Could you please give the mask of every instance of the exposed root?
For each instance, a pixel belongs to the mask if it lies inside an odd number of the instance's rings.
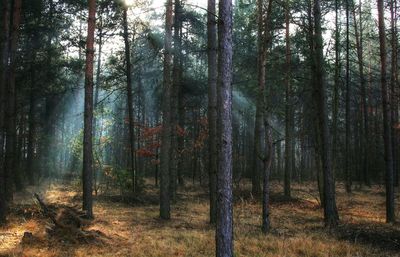
[[[35,192],[35,196],[39,203],[42,211],[43,215],[48,218],[53,222],[46,227],[47,235],[53,240],[55,239],[63,242],[67,242],[76,244],[85,243],[98,243],[103,244],[102,238],[106,237],[102,232],[98,231],[87,231],[83,229],[83,228],[91,223],[86,217],[86,213],[71,207],[65,206],[47,205]],[[25,233],[28,238],[30,238],[29,234]]]

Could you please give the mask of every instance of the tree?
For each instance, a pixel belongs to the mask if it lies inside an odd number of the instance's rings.
[[[174,50],[172,76],[172,83],[171,106],[171,124],[172,128],[171,141],[171,149],[170,172],[170,194],[172,201],[176,200],[176,194],[178,178],[178,173],[180,174],[181,170],[178,171],[179,154],[178,143],[179,139],[178,130],[180,123],[180,119],[179,114],[185,115],[183,113],[178,112],[180,102],[182,94],[180,93],[182,84],[182,64],[182,48],[182,42],[181,33],[183,8],[180,0],[175,0],[174,7],[174,23],[173,21],[174,33],[173,37],[174,45]]]
[[[0,188],[0,225],[6,221],[7,203],[7,196],[6,198],[7,190],[7,176],[6,171],[4,168],[4,140],[5,134],[4,134],[5,102],[6,97],[5,96],[6,92],[7,74],[9,55],[9,45],[10,15],[11,1],[7,0],[3,0],[2,5],[2,36],[0,39],[1,47],[0,51],[1,57],[0,69],[1,67],[0,80]]]
[[[257,108],[261,108],[264,130],[264,147],[259,146],[257,156],[261,157],[263,165],[263,189],[262,212],[262,225],[261,229],[264,234],[268,233],[270,229],[270,207],[269,205],[270,201],[269,197],[270,185],[270,170],[273,157],[273,150],[271,129],[268,121],[269,115],[267,108],[267,103],[265,97],[266,68],[267,56],[267,48],[271,40],[271,17],[273,0],[269,0],[265,16],[264,18],[264,0],[258,0],[258,18],[259,28],[258,32],[259,42],[259,58],[258,69],[259,96],[262,96],[262,100],[260,104]],[[261,138],[256,141],[260,142]],[[261,153],[265,151],[265,155]]]
[[[359,72],[360,85],[361,89],[361,93],[362,111],[363,117],[362,140],[362,172],[363,180],[366,185],[370,185],[369,180],[368,168],[369,152],[369,122],[368,118],[366,86],[364,72],[364,62],[363,39],[362,12],[362,5],[361,0],[359,2],[359,26],[357,26],[357,22],[356,18],[355,7],[353,9],[353,15],[354,27],[356,43],[357,53]]]
[[[208,49],[208,132],[209,136],[208,151],[209,188],[210,200],[210,223],[215,225],[217,208],[216,203],[216,180],[218,164],[218,160],[217,155],[218,151],[217,146],[217,35],[216,12],[216,5],[215,0],[208,0],[207,27]]]
[[[345,102],[346,106],[345,109],[346,122],[345,135],[345,177],[345,181],[346,192],[350,193],[352,184],[351,180],[350,161],[351,156],[350,147],[350,127],[351,123],[350,118],[350,94],[351,96],[350,87],[350,58],[349,60],[350,54],[350,37],[349,39],[350,31],[350,25],[349,27],[350,19],[350,0],[346,0],[346,93]]]
[[[37,58],[37,53],[39,49],[40,45],[40,35],[38,27],[42,19],[42,6],[41,2],[36,0],[31,3],[37,6],[33,11],[33,19],[34,23],[32,30],[32,41],[29,58],[31,63],[29,68],[30,70],[29,107],[28,134],[27,141],[28,139],[27,152],[27,160],[25,173],[28,177],[28,181],[30,185],[34,185],[36,173],[36,155],[35,151],[36,143],[36,136],[37,126],[36,122],[37,110],[37,76],[36,62]]]
[[[291,179],[293,167],[293,127],[293,123],[294,119],[293,115],[292,98],[291,72],[290,66],[291,64],[290,36],[289,34],[290,30],[290,7],[289,0],[286,0],[285,5],[285,30],[286,52],[286,64],[285,81],[286,91],[285,114],[286,121],[285,132],[285,159],[284,182],[284,194],[287,198],[291,196]]]
[[[231,0],[219,0],[218,41],[218,114],[219,144],[218,163],[217,186],[217,204],[218,208],[217,212],[216,235],[216,257],[229,257],[233,256],[233,205],[232,184],[233,180],[232,165],[232,57],[233,53],[232,42],[232,19],[233,13]]]
[[[164,44],[163,85],[164,89],[162,109],[163,113],[163,119],[162,142],[160,153],[160,217],[163,219],[170,219],[170,174],[171,142],[171,135],[172,131],[171,124],[171,103],[172,85],[171,74],[172,52],[171,53],[172,43],[173,7],[172,0],[167,0],[166,5],[165,31]]]
[[[389,105],[389,93],[387,85],[386,74],[386,41],[384,15],[384,7],[383,0],[377,0],[378,14],[378,26],[379,34],[380,52],[381,74],[381,81],[380,79],[381,86],[382,102],[383,128],[384,150],[386,181],[386,222],[390,223],[395,221],[394,202],[394,193],[393,172],[392,139],[390,123],[391,111]]]
[[[396,128],[396,126],[399,120],[398,110],[399,96],[399,90],[397,86],[398,84],[398,49],[397,26],[397,1],[391,0],[390,3],[390,12],[391,16],[390,19],[391,33],[391,37],[390,41],[392,54],[391,62],[390,81],[390,88],[391,100],[390,98],[391,106],[391,118],[393,155],[393,169],[394,185],[398,187],[399,179],[399,170],[400,166],[399,159],[399,134]]]
[[[324,209],[324,219],[326,227],[337,227],[339,219],[336,204],[334,176],[332,170],[330,147],[330,138],[328,124],[328,119],[326,103],[326,87],[325,76],[323,52],[323,44],[321,24],[321,11],[320,0],[315,0],[313,9],[314,17],[314,41],[315,47],[313,62],[313,68],[315,80],[314,83],[314,98],[318,121],[318,138],[321,143],[320,147],[323,171],[323,193],[324,199],[323,203]]]
[[[20,24],[21,18],[21,14],[22,0],[15,0],[13,4],[13,11],[11,19],[10,43],[9,44],[9,57],[6,75],[6,88],[5,125],[6,144],[5,145],[5,161],[4,165],[5,183],[5,188],[6,196],[10,201],[13,196],[13,182],[16,182],[16,176],[18,176],[16,169],[16,144],[17,137],[16,130],[17,132],[16,117],[16,67],[17,69],[16,60]],[[22,190],[19,180],[16,184],[17,190]]]
[[[93,83],[94,43],[96,7],[96,0],[88,0],[88,7],[89,13],[86,46],[85,85],[84,121],[83,155],[83,173],[82,177],[83,183],[83,209],[89,218],[93,218],[92,179],[93,181],[93,158],[92,135],[93,129],[92,125],[93,121]]]
[[[126,86],[127,101],[128,117],[128,123],[129,141],[130,149],[129,153],[131,168],[132,185],[132,189],[135,194],[136,188],[137,182],[136,182],[135,159],[135,150],[134,119],[133,101],[132,84],[132,78],[131,57],[130,46],[128,37],[129,35],[128,31],[128,27],[127,14],[128,6],[123,6],[123,26],[124,34],[123,32],[125,50],[124,48],[125,56],[125,64]]]
[[[337,169],[337,160],[338,130],[338,126],[339,104],[339,99],[340,77],[340,71],[341,67],[340,58],[340,35],[339,12],[339,0],[335,0],[335,37],[334,35],[335,43],[335,64],[334,85],[332,115],[332,134],[333,132],[332,139],[332,162],[334,173]]]

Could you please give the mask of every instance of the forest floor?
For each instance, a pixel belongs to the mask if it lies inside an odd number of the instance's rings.
[[[177,203],[173,205],[171,221],[163,221],[158,218],[158,197],[156,187],[148,185],[145,197],[132,199],[115,196],[97,196],[94,208],[95,219],[85,226],[84,230],[94,232],[98,235],[94,240],[88,240],[70,238],[66,235],[56,237],[45,232],[51,221],[41,214],[39,205],[35,202],[32,194],[33,188],[15,195],[8,226],[0,229],[0,256],[125,256],[149,257],[154,256],[215,256],[214,228],[208,224],[208,202],[207,193],[199,186],[188,186],[179,190]],[[343,256],[354,257],[382,256],[389,257],[400,256],[400,224],[391,225],[385,224],[385,199],[384,188],[376,186],[354,190],[352,194],[346,194],[342,185],[338,185],[337,201],[341,221],[338,229],[329,231],[323,227],[323,214],[317,200],[316,184],[294,184],[292,192],[293,198],[288,200],[281,196],[282,186],[273,181],[272,186],[271,220],[272,224],[271,234],[265,236],[260,231],[261,210],[259,202],[251,197],[248,184],[242,185],[240,190],[236,190],[234,217],[235,229],[235,256],[269,256],[290,257],[294,256],[315,257],[324,256],[339,257]],[[76,186],[53,183],[41,188],[40,193],[46,202],[58,205],[79,206],[81,199]],[[397,217],[400,217],[399,208],[397,208]]]

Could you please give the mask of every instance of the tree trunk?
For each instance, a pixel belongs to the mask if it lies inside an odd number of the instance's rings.
[[[340,59],[340,35],[339,12],[339,0],[335,0],[335,66],[334,89],[333,96],[332,119],[332,134],[333,132],[332,139],[332,159],[333,171],[336,172],[338,167],[337,158],[337,153],[338,131],[338,124],[339,102],[340,75],[341,66]]]
[[[384,155],[385,159],[386,183],[386,222],[390,223],[395,222],[394,201],[394,193],[393,172],[392,139],[390,123],[391,111],[389,105],[389,95],[386,78],[386,41],[384,17],[384,5],[383,0],[377,0],[378,12],[378,26],[379,32],[380,50],[381,72],[381,84],[382,100],[383,122]]]
[[[208,131],[209,135],[208,152],[209,185],[210,209],[210,223],[215,225],[217,208],[216,201],[216,180],[218,164],[217,133],[217,34],[216,11],[216,5],[215,0],[208,0],[207,26],[208,48]]]
[[[162,110],[163,108],[163,119],[162,142],[160,152],[160,217],[163,219],[170,219],[170,180],[171,136],[172,131],[171,124],[171,101],[172,87],[171,72],[172,52],[171,54],[172,41],[173,7],[172,0],[167,0],[166,5],[165,35],[164,42],[164,61],[163,82],[164,86],[163,103]]]
[[[326,89],[324,64],[323,51],[323,43],[321,25],[321,13],[320,0],[314,0],[314,28],[315,32],[314,34],[315,38],[314,40],[315,44],[314,63],[315,77],[314,92],[318,118],[318,131],[321,144],[321,149],[323,172],[324,208],[324,217],[325,225],[329,227],[337,227],[339,219],[336,205],[335,192],[335,183],[332,170],[331,159],[330,139],[328,123],[328,119],[326,101]]]
[[[6,177],[5,181],[6,195],[8,199],[12,199],[12,188],[14,176],[17,172],[17,167],[15,166],[16,150],[16,138],[17,134],[16,132],[17,128],[16,123],[16,90],[15,81],[17,45],[18,43],[19,30],[21,15],[21,10],[22,0],[14,0],[12,20],[10,35],[10,45],[9,62],[7,74],[6,100],[5,117],[5,130],[6,134],[5,155],[4,172]]]
[[[83,181],[83,210],[86,211],[88,217],[93,218],[92,179],[93,181],[93,157],[92,136],[93,129],[92,125],[93,119],[93,71],[94,49],[95,16],[96,14],[96,0],[88,0],[88,10],[89,12],[88,25],[86,47],[85,84],[85,92],[84,115],[84,127],[83,150],[83,173],[82,177]]]
[[[263,164],[258,155],[262,152],[264,142],[263,137],[264,137],[263,130],[264,129],[263,122],[264,112],[265,92],[266,60],[266,30],[265,32],[266,25],[264,19],[264,0],[257,0],[258,16],[258,61],[257,65],[258,73],[258,90],[256,108],[256,112],[254,132],[254,143],[253,158],[253,162],[252,189],[252,194],[257,197],[261,194],[261,181],[260,176],[261,172],[261,168]]]
[[[7,207],[8,209],[6,193],[7,195],[7,176],[5,172],[4,165],[4,144],[5,130],[4,125],[5,111],[6,89],[9,54],[9,44],[10,18],[11,0],[3,0],[2,5],[3,9],[2,10],[2,33],[0,42],[1,44],[0,55],[1,53],[0,74],[0,224],[5,223],[6,219]]]
[[[350,14],[350,8],[349,4],[350,0],[346,0],[346,85],[345,108],[345,184],[346,192],[349,193],[351,192],[352,181],[351,180],[350,160],[351,156],[350,149],[350,137],[351,139],[350,131],[350,127],[351,123],[350,118],[350,94],[351,96],[350,87],[350,62],[349,58],[350,52],[349,26]]]
[[[216,257],[233,257],[233,216],[232,171],[232,57],[233,53],[232,38],[232,19],[233,13],[231,0],[219,0],[218,45],[219,52],[218,59],[218,112],[219,148],[218,163],[217,186],[217,204],[216,243]]]
[[[291,197],[291,179],[293,168],[293,125],[292,96],[292,88],[290,80],[290,73],[291,71],[290,66],[291,61],[290,40],[289,29],[290,31],[290,11],[289,2],[290,1],[286,0],[285,7],[285,26],[286,56],[286,67],[285,80],[286,92],[285,115],[286,119],[285,134],[285,163],[284,186],[284,193],[285,197]]]
[[[363,31],[361,15],[362,13],[362,8],[361,1],[359,1],[359,14],[360,12],[359,21],[359,32],[358,29],[357,22],[356,18],[355,7],[353,7],[353,16],[355,33],[357,53],[359,70],[361,94],[362,108],[362,112],[363,116],[362,123],[363,126],[362,131],[362,177],[364,183],[368,186],[370,185],[369,178],[368,164],[369,156],[369,130],[368,111],[366,90],[366,86],[364,72],[363,44]]]
[[[182,57],[181,52],[181,39],[180,35],[181,25],[181,20],[182,8],[180,0],[175,0],[174,7],[175,10],[174,15],[174,55],[173,59],[172,82],[171,107],[171,124],[172,128],[171,141],[171,149],[170,172],[170,190],[171,200],[174,201],[176,200],[176,193],[178,181],[178,160],[179,156],[178,149],[178,141],[179,111],[178,113],[179,105],[179,100],[181,85],[181,73],[181,61]]]
[[[132,187],[133,193],[137,192],[136,191],[136,182],[135,157],[135,150],[134,119],[133,101],[132,84],[132,72],[131,61],[130,46],[128,36],[127,11],[128,7],[125,6],[123,12],[123,27],[124,31],[123,38],[124,36],[125,54],[125,63],[126,67],[125,73],[127,81],[126,87],[127,97],[128,120],[129,144],[130,147],[129,152],[129,156],[131,169]]]
[[[391,22],[391,48],[392,52],[391,63],[391,77],[390,81],[391,103],[391,119],[393,155],[393,164],[394,182],[394,186],[398,186],[399,162],[399,134],[396,128],[399,120],[398,109],[399,98],[398,77],[398,53],[397,24],[397,3],[395,0],[391,0],[390,4]]]
[[[265,235],[269,232],[270,228],[270,205],[269,207],[270,201],[270,174],[271,166],[273,155],[273,150],[274,152],[272,141],[271,129],[269,128],[268,121],[265,121],[265,136],[266,154],[263,161],[264,168],[263,177],[263,190],[262,213],[262,231]],[[268,5],[271,5],[272,0],[270,0]]]
[[[28,133],[28,141],[27,158],[26,173],[28,177],[28,181],[30,185],[34,185],[34,180],[35,172],[34,167],[35,167],[34,163],[35,159],[35,147],[36,139],[35,141],[36,131],[36,98],[35,89],[36,91],[35,82],[35,73],[32,66],[31,83],[32,83],[30,91],[29,118],[28,124],[29,128]]]
[[[103,38],[103,28],[102,9],[99,14],[98,29],[98,36],[99,34],[98,43],[98,53],[97,57],[96,78],[95,84],[94,107],[94,113],[96,113],[98,105],[98,101],[100,92],[100,88],[101,80],[100,82],[101,72],[101,60],[102,56]],[[97,186],[98,174],[102,169],[102,164],[99,156],[101,156],[101,135],[102,131],[100,129],[100,134],[97,141],[98,148],[97,151],[97,155],[98,165],[94,165],[94,183],[95,195],[97,195]],[[102,126],[98,122],[96,115],[94,115],[93,120],[93,134],[94,140],[96,140],[97,134],[97,128]]]

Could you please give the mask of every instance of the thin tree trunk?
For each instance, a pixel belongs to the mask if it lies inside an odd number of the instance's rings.
[[[378,27],[379,31],[380,51],[381,73],[381,84],[382,100],[383,122],[384,155],[385,159],[386,183],[386,222],[390,223],[395,222],[394,201],[394,192],[393,173],[392,138],[390,124],[391,111],[389,105],[389,94],[387,85],[386,74],[386,41],[384,17],[384,7],[383,0],[377,0],[378,12]]]
[[[163,82],[164,86],[163,105],[162,107],[163,111],[163,120],[162,141],[160,153],[160,217],[163,219],[170,219],[170,177],[171,135],[172,131],[171,124],[171,103],[172,85],[171,74],[172,52],[171,54],[172,41],[173,7],[172,0],[167,0],[166,5],[165,35],[164,42],[164,61]]]
[[[85,84],[85,92],[84,115],[83,163],[83,173],[82,177],[83,181],[83,209],[89,218],[93,218],[93,204],[92,193],[93,189],[92,185],[93,175],[93,148],[92,143],[93,123],[93,71],[94,49],[95,16],[96,14],[96,0],[88,0],[88,8],[89,12],[87,36],[86,47]]]
[[[292,98],[292,88],[290,80],[290,76],[291,71],[290,67],[291,63],[290,38],[289,32],[290,28],[290,11],[289,2],[290,1],[286,0],[285,7],[285,26],[286,56],[286,67],[285,80],[286,92],[285,115],[286,119],[285,134],[285,164],[284,187],[284,195],[287,197],[291,197],[291,179],[293,168],[293,133]]]
[[[340,61],[340,35],[339,12],[339,0],[335,0],[335,66],[334,89],[333,95],[332,126],[332,134],[333,132],[332,139],[332,163],[334,172],[336,172],[338,164],[337,161],[337,152],[338,130],[338,124],[339,102],[340,75],[341,64]]]
[[[273,148],[271,131],[268,124],[265,120],[265,135],[266,155],[263,161],[264,166],[263,183],[263,191],[262,214],[262,232],[265,234],[269,233],[270,227],[270,174],[274,148]],[[269,4],[270,6],[273,0],[269,0]]]
[[[216,219],[216,213],[217,209],[216,202],[216,180],[218,164],[218,160],[217,155],[218,151],[217,146],[217,34],[216,11],[216,5],[215,0],[208,0],[207,26],[208,48],[208,131],[209,135],[208,152],[209,178],[210,216],[210,223],[215,225]]]
[[[11,0],[2,0],[2,23],[3,27],[2,32],[0,43],[1,43],[1,50],[0,77],[0,224],[5,223],[7,210],[8,207],[6,193],[7,195],[7,176],[5,172],[4,165],[4,144],[5,130],[4,126],[5,110],[6,89],[7,75],[9,55],[9,42],[10,18]]]
[[[349,58],[350,52],[349,26],[350,14],[350,6],[349,2],[352,0],[346,0],[346,85],[345,108],[345,164],[345,184],[346,192],[349,193],[351,192],[352,181],[351,180],[350,160],[351,156],[350,149],[350,137],[351,139],[350,131],[350,127],[351,123],[350,118],[350,94],[351,96],[350,87],[350,62]]]
[[[127,81],[126,87],[127,97],[128,120],[129,144],[130,147],[129,152],[129,156],[131,169],[132,187],[133,193],[137,192],[136,191],[136,181],[135,158],[135,150],[134,119],[133,101],[132,84],[132,72],[131,61],[130,46],[128,36],[127,11],[128,7],[125,6],[123,12],[123,27],[124,31],[123,38],[124,36],[125,53],[125,63],[126,67],[125,73]]]
[[[397,44],[398,46],[397,31],[397,4],[395,0],[391,0],[390,4],[391,22],[391,48],[392,52],[391,63],[391,77],[390,81],[391,103],[391,119],[393,155],[393,162],[394,182],[394,186],[398,186],[399,162],[399,137],[398,139],[399,134],[396,128],[397,124],[399,120],[398,109],[399,96],[398,79],[398,51]]]
[[[263,137],[263,122],[265,90],[266,60],[265,32],[264,11],[264,0],[257,0],[258,15],[258,61],[257,65],[258,73],[258,91],[256,107],[256,112],[254,132],[254,145],[253,162],[252,189],[252,194],[257,197],[261,194],[261,181],[260,176],[261,172],[262,162],[259,157],[260,150],[264,142]]]
[[[19,30],[21,15],[22,0],[14,0],[12,20],[10,35],[10,44],[9,63],[7,72],[7,76],[8,81],[6,89],[5,124],[6,138],[4,172],[6,177],[5,181],[6,195],[9,200],[12,199],[12,189],[14,174],[16,171],[15,161],[16,155],[16,110],[16,87],[15,85],[16,59]]]
[[[218,45],[219,52],[218,59],[218,124],[219,144],[218,163],[217,186],[217,207],[216,240],[216,257],[233,257],[233,205],[232,182],[233,178],[232,169],[232,57],[233,53],[232,38],[232,19],[233,13],[231,0],[219,0]]]
[[[370,186],[369,177],[368,165],[369,155],[369,136],[368,111],[366,91],[366,86],[364,72],[363,44],[363,32],[362,21],[361,17],[362,9],[361,1],[359,1],[359,14],[360,12],[359,21],[359,31],[358,29],[355,10],[355,7],[353,7],[353,17],[355,33],[357,53],[358,61],[361,91],[362,111],[363,116],[362,123],[363,126],[362,131],[362,178],[366,186]]]
[[[323,51],[323,43],[321,25],[321,11],[320,0],[314,0],[314,25],[315,35],[314,43],[315,41],[314,66],[315,73],[314,75],[315,79],[314,92],[318,116],[319,136],[321,144],[321,150],[323,171],[324,209],[324,217],[325,225],[329,227],[337,227],[339,219],[336,205],[335,188],[335,183],[332,168],[331,158],[330,139],[328,123],[328,118],[326,102],[326,89],[324,64]]]
[[[172,82],[171,107],[171,124],[172,128],[171,141],[171,149],[170,172],[170,190],[171,200],[174,201],[176,200],[176,194],[178,178],[178,160],[179,156],[178,149],[178,140],[179,112],[178,113],[179,105],[179,94],[182,82],[181,81],[181,68],[181,57],[182,59],[181,50],[181,40],[180,36],[181,20],[181,15],[182,9],[180,0],[175,0],[174,7],[175,11],[174,14],[174,55],[173,59]]]
[[[95,85],[94,108],[94,112],[96,113],[98,105],[98,101],[100,92],[100,88],[101,66],[102,50],[103,42],[103,27],[102,10],[99,15],[98,36],[99,34],[98,51],[97,57],[96,78]],[[103,170],[102,169],[102,166],[101,161],[99,156],[101,156],[101,135],[102,131],[100,129],[100,134],[97,141],[98,148],[97,150],[98,154],[97,155],[98,165],[94,165],[94,183],[95,195],[97,195],[97,184],[98,178],[97,178],[99,171]],[[94,115],[93,120],[93,136],[95,140],[97,136],[97,128],[99,127],[101,128],[100,124],[98,124],[98,120],[96,115]]]
[[[32,69],[31,80],[31,84],[32,82],[30,93],[29,116],[28,127],[29,125],[28,134],[28,141],[27,158],[26,173],[28,176],[28,181],[30,185],[34,185],[34,179],[35,173],[34,166],[35,154],[34,147],[35,149],[36,121],[36,98],[35,89],[36,91],[35,82],[35,73]]]

